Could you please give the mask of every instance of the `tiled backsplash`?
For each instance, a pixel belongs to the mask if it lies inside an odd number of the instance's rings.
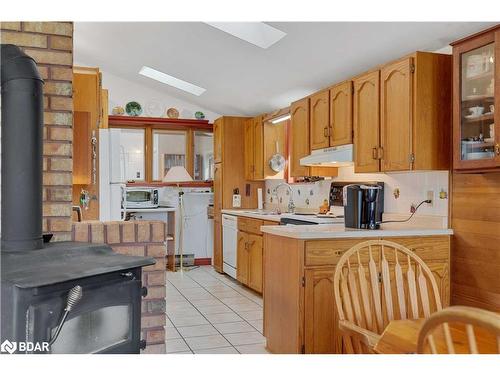
[[[386,213],[401,214],[409,214],[411,203],[416,204],[427,198],[427,191],[434,191],[433,206],[424,204],[419,208],[418,215],[448,216],[448,198],[440,199],[440,192],[444,191],[447,198],[449,185],[449,171],[408,172],[404,173],[394,173],[358,174],[354,173],[354,167],[341,167],[337,178],[327,179],[313,183],[298,183],[292,185],[294,202],[297,207],[313,207],[318,208],[329,195],[330,183],[334,181],[351,181],[355,182],[370,181],[381,181],[385,183],[384,190],[384,209]],[[273,209],[277,199],[271,201],[272,191],[282,180],[266,180],[265,196],[266,208]],[[288,203],[288,192],[286,186],[278,189],[278,199],[281,199],[281,210],[285,211]],[[395,189],[399,189],[399,198],[394,197]]]

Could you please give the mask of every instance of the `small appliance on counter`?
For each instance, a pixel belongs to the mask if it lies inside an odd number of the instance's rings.
[[[345,222],[345,227],[359,229],[379,229],[383,211],[383,182],[375,183],[357,183],[343,186],[343,199]]]
[[[149,208],[159,208],[159,197],[157,188],[139,187],[125,187],[123,192],[122,201],[122,208],[130,209]]]

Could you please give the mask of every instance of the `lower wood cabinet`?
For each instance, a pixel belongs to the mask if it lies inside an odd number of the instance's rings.
[[[336,265],[342,254],[353,246],[368,239],[299,240],[264,234],[264,331],[267,341],[267,348],[274,353],[342,353],[342,338],[338,328],[338,317],[334,298],[333,279]],[[450,250],[450,236],[425,236],[423,237],[397,237],[384,239],[398,243],[408,248],[425,261],[431,270],[437,282],[443,307],[448,306],[450,302],[450,276],[449,272]]]
[[[220,219],[220,215],[214,217],[214,242],[213,261],[213,265],[215,270],[219,272],[223,271],[222,245],[222,223]]]
[[[237,240],[237,280],[243,284],[248,285],[248,280],[249,268],[248,270],[249,262],[248,239],[248,235],[246,232],[238,231]]]

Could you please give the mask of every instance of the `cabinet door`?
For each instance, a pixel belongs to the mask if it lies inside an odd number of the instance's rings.
[[[309,98],[305,98],[291,104],[291,120],[290,143],[290,176],[294,177],[309,176],[309,168],[305,166],[300,165],[300,158],[307,156],[310,152],[309,140]]]
[[[380,171],[380,161],[378,155],[380,140],[380,119],[379,115],[380,111],[380,71],[374,71],[361,76],[354,80],[353,116],[354,132],[355,173],[370,172],[376,172]]]
[[[412,162],[412,149],[411,145],[412,139],[412,115],[413,67],[413,58],[407,58],[385,66],[381,69],[381,131],[382,163],[381,167],[382,171],[395,171],[410,170]]]
[[[305,326],[305,353],[325,354],[328,353],[341,353],[341,336],[339,335],[337,323],[338,321],[336,307],[334,301],[334,295],[333,282],[335,267],[330,267],[319,269],[305,269],[305,316],[304,320]]]
[[[245,139],[244,142],[245,146],[244,153],[244,159],[245,163],[244,170],[246,180],[254,180],[254,173],[255,167],[254,160],[255,146],[255,142],[254,135],[255,137],[254,124],[253,119],[247,119],[244,126],[245,128],[244,135]]]
[[[329,121],[330,123],[329,114],[329,91],[325,90],[310,97],[310,142],[311,150],[314,150],[329,147],[329,136],[330,132]]]
[[[253,119],[254,147],[254,159],[253,166],[254,164],[253,177],[254,180],[260,180],[264,179],[264,131],[263,122],[262,116],[258,116]]]
[[[250,234],[248,236],[248,247],[249,251],[248,266],[248,286],[254,290],[260,293],[262,292],[263,280],[263,262],[262,264],[263,256],[263,249],[262,236]]]
[[[336,146],[348,144],[351,144],[353,140],[352,133],[353,135],[352,120],[352,81],[348,81],[343,83],[336,85],[330,89],[330,125],[331,129],[330,134],[330,146]]]
[[[249,254],[248,236],[246,232],[238,231],[237,240],[237,280],[246,285],[248,285]]]
[[[453,65],[454,101],[453,105],[454,143],[454,169],[483,169],[500,167],[500,110],[500,96],[497,92],[500,88],[500,66],[498,62],[500,58],[500,30],[493,33],[483,34],[455,46],[453,50]]]
[[[222,164],[219,163],[214,165],[214,177],[213,184],[214,194],[213,198],[214,210],[214,215],[219,216],[221,215],[222,205],[222,193],[223,195],[222,186],[223,186],[222,181]]]
[[[222,226],[220,214],[219,216],[215,215],[214,218],[214,238],[213,261],[213,265],[215,270],[219,272],[223,272],[223,268],[222,245]]]
[[[222,124],[223,120],[224,119],[220,118],[215,120],[213,125],[214,141],[214,163],[217,163],[222,162],[222,141],[223,143],[222,136],[223,138],[222,129]]]

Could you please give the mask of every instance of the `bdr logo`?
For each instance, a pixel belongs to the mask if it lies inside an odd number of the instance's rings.
[[[9,340],[5,340],[0,346],[0,351],[5,353],[6,352],[12,354],[18,350],[21,352],[49,352],[49,342],[40,342],[42,343],[36,342],[37,343],[29,342],[10,342]]]

